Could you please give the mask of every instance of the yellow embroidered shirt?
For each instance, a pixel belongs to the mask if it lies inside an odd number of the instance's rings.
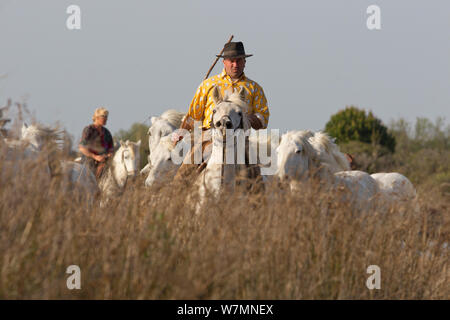
[[[256,114],[263,123],[263,128],[266,128],[269,120],[269,110],[267,104],[267,100],[264,94],[262,87],[254,81],[248,78],[244,74],[237,80],[233,82],[231,78],[226,73],[224,68],[221,74],[214,76],[203,81],[198,88],[192,101],[189,108],[188,114],[193,120],[202,122],[204,128],[209,128],[212,115],[212,111],[214,107],[214,103],[212,97],[212,89],[217,86],[223,96],[226,90],[239,90],[243,87],[246,91],[246,101],[249,106],[249,114]]]

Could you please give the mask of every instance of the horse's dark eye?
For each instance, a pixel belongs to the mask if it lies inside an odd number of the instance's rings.
[[[212,112],[215,113],[216,113],[216,109],[213,109]]]

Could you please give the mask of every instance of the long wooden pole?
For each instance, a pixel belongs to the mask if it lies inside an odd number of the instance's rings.
[[[204,80],[206,80],[219,59],[219,57],[216,57],[215,61],[213,63],[209,69],[205,77],[204,76]],[[229,39],[227,43],[230,43],[232,40],[234,36],[232,34],[231,37]],[[219,56],[222,55],[222,54],[224,50],[224,47],[219,54]]]

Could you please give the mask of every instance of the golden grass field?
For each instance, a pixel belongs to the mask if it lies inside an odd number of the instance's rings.
[[[49,179],[36,163],[24,163],[20,174],[12,175],[5,161],[0,163],[1,178],[0,183],[0,299],[450,299],[449,248],[441,248],[450,238],[449,195],[434,188],[417,184],[419,212],[415,212],[411,207],[402,205],[385,212],[376,209],[362,212],[353,209],[346,203],[339,203],[337,195],[325,192],[317,181],[307,184],[302,192],[293,194],[277,185],[267,186],[264,192],[251,195],[242,190],[233,195],[225,194],[220,200],[208,202],[203,213],[196,215],[191,205],[195,200],[195,191],[179,185],[165,185],[160,190],[144,188],[142,176],[128,186],[123,195],[109,202],[106,208],[100,209],[96,201],[91,207],[76,190],[66,191],[59,176]],[[81,270],[81,290],[68,290],[66,268],[70,265],[78,265]],[[381,289],[369,290],[366,286],[368,265],[378,265],[381,270]],[[185,198],[189,192],[193,198],[189,204]]]

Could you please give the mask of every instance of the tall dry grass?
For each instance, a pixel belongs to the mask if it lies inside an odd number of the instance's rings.
[[[78,190],[69,188],[57,174],[50,179],[37,163],[24,161],[19,175],[2,174],[0,182],[0,299],[290,299],[450,299],[449,250],[441,247],[450,239],[449,200],[438,193],[425,190],[419,194],[420,212],[407,207],[392,208],[390,212],[354,210],[348,203],[340,203],[338,195],[325,192],[318,183],[307,184],[301,193],[293,194],[277,185],[267,186],[265,192],[248,195],[243,189],[233,195],[226,194],[218,200],[209,199],[202,214],[196,215],[191,204],[196,202],[195,192],[178,185],[167,185],[158,190],[144,188],[141,177],[129,185],[123,195],[111,201],[106,208],[100,209],[97,202],[91,205]],[[70,264],[81,267],[81,290],[68,290],[66,269]],[[381,290],[369,290],[366,286],[368,265],[378,265],[381,269]],[[0,172],[9,172],[11,163],[3,159],[0,163]],[[193,199],[189,202],[185,199],[189,193]]]

